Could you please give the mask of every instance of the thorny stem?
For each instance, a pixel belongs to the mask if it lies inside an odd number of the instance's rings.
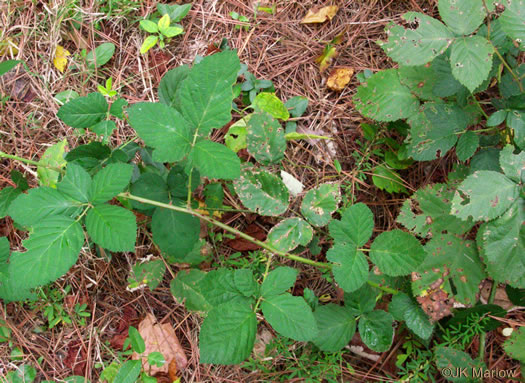
[[[39,163],[39,162],[23,158],[15,155],[11,155],[0,151],[0,158],[6,158],[15,160],[31,165],[33,165],[46,168],[62,173],[65,171],[61,168]]]
[[[480,336],[479,354],[479,358],[478,359],[482,362],[484,361],[484,357],[486,341],[486,337],[487,333],[483,332]],[[491,287],[491,291],[488,300],[487,304],[492,304],[494,300],[499,282],[497,280],[493,280],[493,283]]]
[[[517,82],[521,93],[525,92],[525,90],[519,77],[512,69],[494,45],[491,43],[493,45],[494,51],[503,64]]]
[[[273,256],[274,255],[270,254],[267,261],[265,271],[263,275],[263,278],[262,283],[264,283],[264,282],[267,277],[269,273],[269,270]],[[262,299],[262,297],[261,295],[258,299],[254,308],[254,312],[256,313]]]
[[[487,118],[488,121],[489,117],[485,111],[484,111],[479,102],[474,95],[472,97],[475,103],[478,107],[481,112],[485,118],[486,120]]]

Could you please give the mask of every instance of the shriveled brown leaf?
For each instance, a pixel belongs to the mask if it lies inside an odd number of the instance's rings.
[[[425,296],[419,296],[416,298],[427,315],[434,321],[438,321],[443,318],[450,315],[454,304],[454,300],[450,297],[449,297],[448,293],[441,289],[431,291],[431,292]]]
[[[128,336],[128,331],[129,327],[132,323],[137,317],[137,313],[131,306],[126,306],[123,310],[122,316],[117,329],[114,336],[111,338],[110,343],[111,347],[118,350],[122,350],[125,340]]]
[[[141,355],[134,352],[132,358],[135,360],[142,360],[142,364],[145,371],[152,375],[159,373],[169,374],[170,378],[178,375],[178,371],[182,370],[186,367],[188,362],[185,354],[175,333],[175,331],[171,324],[167,323],[163,324],[157,323],[156,318],[151,314],[149,314],[139,323],[138,330],[145,343],[145,352]],[[163,356],[166,362],[162,367],[148,365],[147,356],[153,352],[160,352]]]
[[[231,239],[225,242],[226,245],[237,251],[252,251],[256,250],[260,248],[259,246],[240,237],[236,237],[235,239]],[[264,230],[258,225],[254,223],[247,226],[244,233],[249,235],[263,242],[266,238],[266,234]]]
[[[258,358],[264,358],[265,356],[266,346],[271,342],[274,337],[272,333],[267,329],[263,327],[262,327],[260,331],[257,333],[254,347],[253,351],[254,355]]]
[[[64,361],[64,365],[72,370],[73,374],[83,376],[86,371],[87,363],[86,352],[79,340],[71,341],[67,346],[67,355]]]
[[[307,14],[300,23],[304,24],[317,23],[322,23],[328,20],[332,20],[338,11],[339,7],[335,5],[331,6],[326,6],[319,9],[313,9],[309,10]]]
[[[353,74],[354,74],[354,69],[346,67],[342,67],[340,68],[335,68],[330,74],[327,80],[327,87],[334,91],[341,92],[350,81]]]

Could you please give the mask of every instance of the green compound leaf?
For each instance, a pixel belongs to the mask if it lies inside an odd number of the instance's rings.
[[[327,304],[318,307],[314,313],[315,318],[319,332],[313,343],[321,350],[327,352],[336,352],[340,350],[348,344],[354,335],[356,328],[356,322],[354,317],[350,311],[341,306],[334,304]]]
[[[511,336],[503,345],[506,353],[513,358],[521,362],[521,363],[525,363],[525,327],[519,327],[518,329],[514,330]]]
[[[180,111],[180,87],[183,82],[187,77],[190,72],[190,68],[186,65],[182,65],[168,71],[163,77],[160,82],[158,91],[159,101],[162,103],[167,105]]]
[[[258,289],[258,285],[254,278],[253,271],[246,269],[238,269],[234,271],[234,280],[235,286],[239,292],[246,297],[250,297],[256,294]]]
[[[339,244],[336,243],[332,248],[328,250],[326,256],[328,260],[334,263],[332,267],[332,272],[337,283],[346,292],[352,292],[360,288],[367,281],[369,272],[369,266],[366,258],[363,253],[359,251],[352,245],[347,243]]]
[[[133,170],[133,166],[128,164],[119,163],[115,163],[107,166],[95,175],[89,191],[91,198],[90,202],[93,204],[97,204],[105,202],[111,199],[124,190],[129,185]]]
[[[393,318],[391,314],[381,310],[375,310],[370,312],[363,314],[358,324],[358,327],[361,338],[367,347],[377,352],[384,352],[388,350],[392,344],[394,331],[393,330]]]
[[[68,217],[62,216],[52,216],[34,225],[34,231],[29,238],[22,242],[27,252],[14,252],[10,257],[9,274],[17,277],[17,286],[22,289],[27,289],[43,285],[49,282],[54,281],[66,273],[75,263],[84,242],[84,234],[80,223]]]
[[[506,145],[500,153],[500,165],[503,171],[507,177],[516,182],[525,181],[525,150],[517,154],[513,154],[514,148],[512,145]]]
[[[60,174],[58,170],[51,169],[48,167],[52,167],[60,169],[66,165],[66,161],[64,158],[65,149],[68,141],[64,139],[64,140],[53,145],[47,149],[39,161],[39,165],[37,169],[38,178],[41,185],[55,188]]]
[[[467,129],[468,117],[466,113],[458,106],[449,104],[425,103],[420,109],[419,113],[414,114],[408,121],[411,127],[408,148],[408,152],[416,161],[425,161],[432,160],[440,156],[444,156],[456,143],[458,139],[457,133]]]
[[[365,84],[359,86],[356,94],[353,99],[356,109],[366,117],[382,122],[394,121],[409,117],[417,112],[419,107],[419,102],[416,96],[412,94],[408,88],[401,84],[397,69],[388,69],[377,73],[371,76]]]
[[[96,206],[88,211],[86,218],[86,228],[88,233],[94,242],[100,246],[111,251],[117,252],[122,251],[134,251],[137,233],[136,217],[132,212],[121,207],[107,204],[102,204]]]
[[[444,285],[443,289],[450,294],[453,295],[456,300],[465,304],[474,304],[476,301],[476,295],[479,291],[478,285],[485,277],[485,273],[473,242],[459,238],[451,234],[443,234],[433,238],[425,245],[426,257],[421,265],[414,270],[418,272],[418,278],[412,282],[412,288],[416,295],[420,295],[438,281],[442,281]]]
[[[450,213],[455,190],[444,184],[435,184],[417,190],[415,194],[409,199],[404,202],[397,220],[402,225],[415,234],[423,238],[435,236],[447,231],[447,232],[462,235],[470,230],[474,225],[472,219],[464,221]]]
[[[135,104],[128,108],[128,113],[130,125],[134,128],[137,133],[147,145],[154,148],[153,156],[153,160],[157,162],[177,162],[186,157],[191,150],[192,136],[190,123],[176,110],[164,104],[158,103],[149,103],[145,102]]]
[[[184,302],[186,308],[191,311],[198,311],[205,312],[209,311],[212,307],[207,301],[201,291],[200,286],[200,282],[205,278],[206,273],[197,269],[191,269],[187,270],[180,270],[170,284],[170,291],[178,303]]]
[[[200,223],[199,219],[188,214],[183,213],[167,209],[158,208],[154,213],[152,218],[151,227],[154,243],[158,245],[161,251],[170,257],[174,257],[183,263],[185,256],[191,252],[196,242],[198,242],[200,230]]]
[[[434,328],[434,324],[430,322],[429,318],[419,305],[414,300],[404,293],[393,295],[392,300],[389,306],[389,312],[396,316],[394,313],[399,313],[399,317],[396,317],[396,319],[405,321],[408,328],[418,336],[423,339],[429,339],[433,332]]]
[[[484,220],[491,220],[501,215],[515,202],[519,195],[519,186],[503,174],[493,171],[480,170],[475,172],[469,176],[461,183],[452,201],[451,213],[461,219],[466,220],[471,216],[475,221]]]
[[[371,245],[370,258],[379,268],[384,273],[391,276],[399,276],[408,275],[416,269],[423,261],[425,257],[425,251],[417,239],[411,235],[398,229],[387,232],[384,232],[377,237]]]
[[[500,23],[503,30],[510,38],[519,42],[521,51],[525,50],[525,0],[506,0],[504,3],[506,8],[502,15],[499,18]]]
[[[476,381],[478,380],[473,377],[473,372],[483,369],[483,365],[477,360],[473,361],[470,355],[462,351],[447,347],[439,346],[435,352],[436,365],[439,369],[451,371],[452,375],[446,379],[458,383],[464,383]],[[457,371],[464,371],[464,375],[454,373]]]
[[[492,44],[484,38],[479,36],[471,36],[458,39],[451,45],[451,56],[450,58],[453,75],[457,80],[472,92],[487,79],[491,70],[493,62],[492,58],[494,51]]]
[[[406,29],[398,25],[392,24],[387,27],[387,32],[389,37],[387,42],[379,42],[379,44],[392,59],[402,65],[409,66],[413,66],[424,65],[446,51],[446,50],[455,37],[446,26],[439,21],[433,18],[417,12],[408,12],[402,16],[407,22],[418,22],[419,25],[417,29]]]
[[[57,190],[43,186],[38,188],[30,189],[27,194],[20,194],[9,206],[8,213],[13,219],[17,223],[24,226],[31,226],[39,223],[51,216],[62,215],[76,217],[80,212],[77,202],[68,197]]]
[[[463,1],[453,0],[439,0],[438,5],[438,9],[441,17],[451,31],[458,35],[470,35],[481,25],[487,14],[485,7],[482,0],[467,0]]]
[[[325,183],[307,192],[303,199],[301,207],[301,212],[308,222],[313,225],[319,227],[327,225],[332,220],[332,213],[336,211],[341,199],[340,188],[338,184],[330,183]]]
[[[365,204],[361,203],[358,203],[346,209],[341,216],[341,220],[334,220],[330,223],[329,228],[330,235],[334,239],[336,243],[347,243],[352,245],[356,248],[363,246],[370,238],[373,232],[374,224],[373,214]]]
[[[525,201],[521,199],[515,202],[503,216],[482,226],[478,231],[477,242],[481,249],[481,255],[485,262],[489,275],[499,281],[503,281],[516,288],[525,288],[525,259],[522,254],[525,254]]]
[[[92,181],[90,176],[81,166],[73,163],[67,165],[66,174],[62,180],[57,186],[58,191],[72,199],[81,202],[88,202],[90,198],[89,192]]]
[[[507,116],[506,122],[508,127],[514,131],[514,141],[517,146],[525,151],[525,111],[521,110],[510,110]]]
[[[433,100],[437,98],[433,91],[438,79],[436,72],[433,67],[434,61],[432,63],[420,66],[400,66],[398,71],[400,82],[410,90],[415,95],[421,100]],[[440,77],[439,81],[441,81]]]
[[[289,218],[282,221],[271,229],[267,238],[268,243],[275,248],[284,252],[289,252],[299,246],[305,246],[312,240],[313,234],[313,229],[307,222],[297,217]]]
[[[472,131],[468,131],[462,135],[459,139],[456,148],[456,152],[457,156],[460,161],[465,161],[474,155],[479,146],[479,136]]]
[[[243,302],[250,302],[251,300],[245,297],[237,288],[235,281],[235,274],[234,270],[221,268],[208,272],[199,285],[204,297],[208,303],[215,307],[224,303],[236,301]]]
[[[160,259],[150,261],[144,262],[139,262],[135,264],[132,268],[130,276],[128,278],[128,282],[129,288],[138,287],[145,283],[152,291],[162,282],[166,269],[164,262]]]
[[[136,382],[139,377],[142,367],[142,360],[129,360],[122,364],[122,365],[115,376],[113,382],[116,383],[132,383]]]
[[[268,297],[276,295],[283,293],[292,287],[295,283],[297,276],[298,272],[296,269],[289,267],[282,266],[277,268],[270,272],[264,281],[261,286],[261,295],[264,297]]]
[[[105,119],[108,111],[108,105],[104,96],[99,93],[91,93],[84,97],[79,97],[72,100],[67,103],[60,108],[57,115],[65,124],[78,129],[90,127]]]
[[[249,304],[229,302],[216,307],[210,311],[202,325],[199,338],[200,363],[204,363],[223,364],[227,365],[240,363],[249,357],[253,348],[255,340],[257,325],[256,316]]]
[[[201,175],[210,178],[214,178],[230,180],[238,178],[240,175],[240,159],[232,150],[221,144],[212,141],[204,140],[197,143],[194,148],[193,155],[193,160]]]
[[[115,50],[115,45],[111,43],[103,43],[94,49],[94,50],[89,52],[86,57],[86,62],[89,69],[94,69],[100,67],[104,65],[113,57]]]
[[[284,132],[279,122],[268,113],[263,111],[254,113],[247,123],[247,134],[246,139],[248,152],[261,164],[266,165],[280,162],[284,157],[284,153],[286,149],[286,141]]]
[[[258,171],[248,168],[244,168],[241,176],[234,181],[234,189],[244,206],[253,212],[266,216],[280,216],[287,210],[289,201],[289,191],[279,177],[264,171]]]
[[[284,103],[275,95],[275,93],[262,92],[257,95],[253,101],[252,106],[256,111],[264,111],[272,116],[277,119],[281,119],[285,121],[289,119],[290,115],[288,110]]]
[[[302,297],[293,296],[287,292],[283,294],[271,296],[264,299],[261,305],[262,311],[265,318],[275,331],[284,336],[299,341],[312,341],[317,337],[318,333],[317,325],[311,309]]]
[[[237,78],[237,74],[240,68],[240,63],[236,51],[231,50],[204,57],[199,63],[194,65],[186,79],[182,83],[179,94],[180,100],[180,110],[185,119],[190,123],[192,130],[202,136],[207,136],[213,129],[220,128],[231,120],[231,114],[233,98],[233,92],[232,88]]]

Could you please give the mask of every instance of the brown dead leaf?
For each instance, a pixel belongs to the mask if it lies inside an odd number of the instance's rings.
[[[318,23],[322,23],[328,20],[332,20],[338,11],[339,7],[335,5],[331,6],[326,6],[315,10],[311,9],[303,19],[301,22],[303,24]]]
[[[117,329],[114,336],[111,338],[110,343],[111,347],[118,350],[122,350],[125,340],[128,336],[128,331],[129,327],[132,323],[137,317],[137,313],[131,306],[124,307],[122,316]]]
[[[82,346],[81,342],[77,340],[70,342],[67,346],[67,355],[64,361],[64,365],[72,370],[73,374],[82,376],[85,374],[87,365],[86,351]]]
[[[265,357],[266,346],[271,342],[274,337],[272,333],[268,330],[262,326],[262,330],[257,333],[254,347],[253,352],[256,357],[261,359]]]
[[[175,381],[179,371],[183,370],[187,366],[188,360],[171,324],[167,323],[163,324],[157,323],[156,319],[153,315],[149,314],[139,323],[138,330],[145,343],[145,351],[141,357],[138,353],[133,353],[132,359],[137,360],[142,360],[142,364],[145,371],[152,375],[159,373],[168,374]],[[162,367],[148,365],[147,356],[153,352],[160,352],[163,356],[166,362]]]
[[[327,87],[332,90],[337,92],[341,92],[350,81],[354,71],[352,68],[344,67],[339,68],[335,68],[330,74],[327,80]]]
[[[454,302],[453,298],[449,297],[448,293],[441,289],[440,289],[429,292],[430,293],[424,296],[419,296],[416,298],[427,315],[434,321],[438,321],[443,318],[447,316],[451,315],[451,310],[453,307]]]
[[[240,237],[235,237],[237,238],[225,241],[226,245],[237,251],[252,251],[257,250],[261,247]],[[266,234],[263,228],[258,225],[254,223],[249,225],[248,225],[244,231],[244,233],[249,235],[263,242],[266,238]]]

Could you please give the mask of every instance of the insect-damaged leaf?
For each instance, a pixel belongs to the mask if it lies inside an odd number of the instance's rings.
[[[283,129],[278,121],[267,112],[263,111],[261,112],[255,112],[251,117],[247,123],[247,150],[260,164],[267,165],[281,161],[284,157],[284,153],[286,149],[286,141]]]
[[[313,230],[310,225],[300,218],[294,217],[293,218],[289,218],[279,223],[279,224],[272,228],[268,235],[268,242],[276,249],[286,252],[293,250],[299,245],[306,246],[311,240],[313,236]]]
[[[337,208],[340,201],[340,188],[338,184],[325,183],[314,189],[308,191],[304,197],[301,207],[301,212],[306,219],[313,225],[319,227],[327,225],[332,219],[332,214]]]

